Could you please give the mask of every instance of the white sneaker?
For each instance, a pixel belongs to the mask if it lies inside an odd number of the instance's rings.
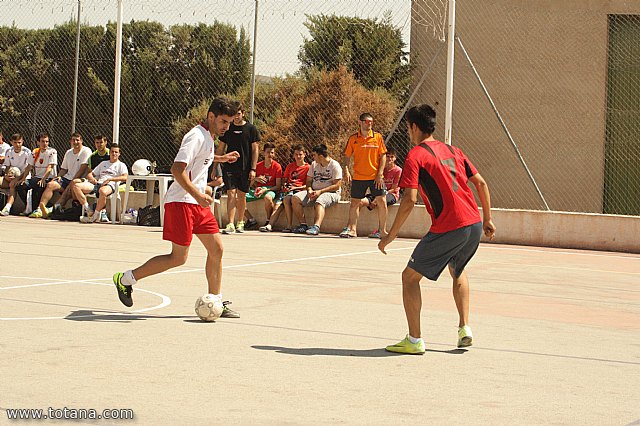
[[[3,216],[8,216],[10,213],[11,206],[6,206],[0,211],[0,215]]]
[[[93,217],[89,216],[81,216],[80,219],[80,223],[92,223],[94,222]]]
[[[267,225],[259,227],[259,231],[262,232],[272,232],[272,228],[271,224],[267,224]]]
[[[473,341],[473,337],[471,329],[468,325],[458,328],[458,339],[457,348],[472,346]]]
[[[100,213],[100,217],[99,221],[102,223],[109,223],[110,221],[107,215],[107,214],[106,210],[102,210]]]

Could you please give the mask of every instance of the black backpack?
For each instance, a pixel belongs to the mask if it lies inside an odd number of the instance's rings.
[[[71,207],[63,210],[59,209],[54,209],[54,211],[47,216],[54,220],[67,221],[72,221],[79,222],[82,214],[82,207],[78,202],[74,202]]]
[[[154,207],[149,205],[138,209],[137,221],[137,225],[142,226],[160,226],[160,206]]]

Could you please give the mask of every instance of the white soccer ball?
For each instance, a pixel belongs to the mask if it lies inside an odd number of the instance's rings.
[[[134,175],[142,176],[146,176],[150,174],[152,169],[152,166],[150,161],[146,159],[140,159],[136,161],[135,161],[133,165],[132,166],[132,171]]]
[[[15,166],[11,166],[13,167],[8,168],[5,174],[6,181],[10,181],[20,176],[21,172],[19,168]]]
[[[220,317],[223,311],[223,306],[222,301],[218,298],[211,294],[205,294],[197,299],[195,305],[195,312],[201,320],[208,322],[214,321]]]

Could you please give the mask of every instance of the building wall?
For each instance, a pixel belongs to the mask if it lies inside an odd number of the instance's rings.
[[[608,14],[640,14],[640,1],[565,1],[466,0],[456,2],[456,30],[503,118],[533,176],[552,210],[602,212],[603,198],[607,71]],[[456,64],[452,142],[465,150],[490,184],[495,206],[505,208],[544,209],[543,205],[522,164],[505,134],[460,48],[456,46]],[[414,0],[411,42],[412,61],[415,65],[414,81],[419,81],[441,43],[435,40],[423,24],[424,12],[433,0]],[[439,128],[435,136],[443,139],[446,69],[446,46],[438,56],[424,84],[418,91],[414,103],[424,102],[437,105]]]

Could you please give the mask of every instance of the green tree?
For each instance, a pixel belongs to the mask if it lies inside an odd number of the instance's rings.
[[[330,71],[342,66],[346,67],[365,88],[372,90],[382,88],[393,94],[397,99],[402,100],[407,96],[410,79],[410,66],[408,60],[408,52],[404,50],[407,46],[402,39],[401,31],[392,24],[390,14],[386,14],[382,19],[366,19],[355,17],[316,15],[308,16],[305,25],[311,34],[309,39],[305,39],[298,56],[302,64],[301,69],[307,76],[313,68]]]

